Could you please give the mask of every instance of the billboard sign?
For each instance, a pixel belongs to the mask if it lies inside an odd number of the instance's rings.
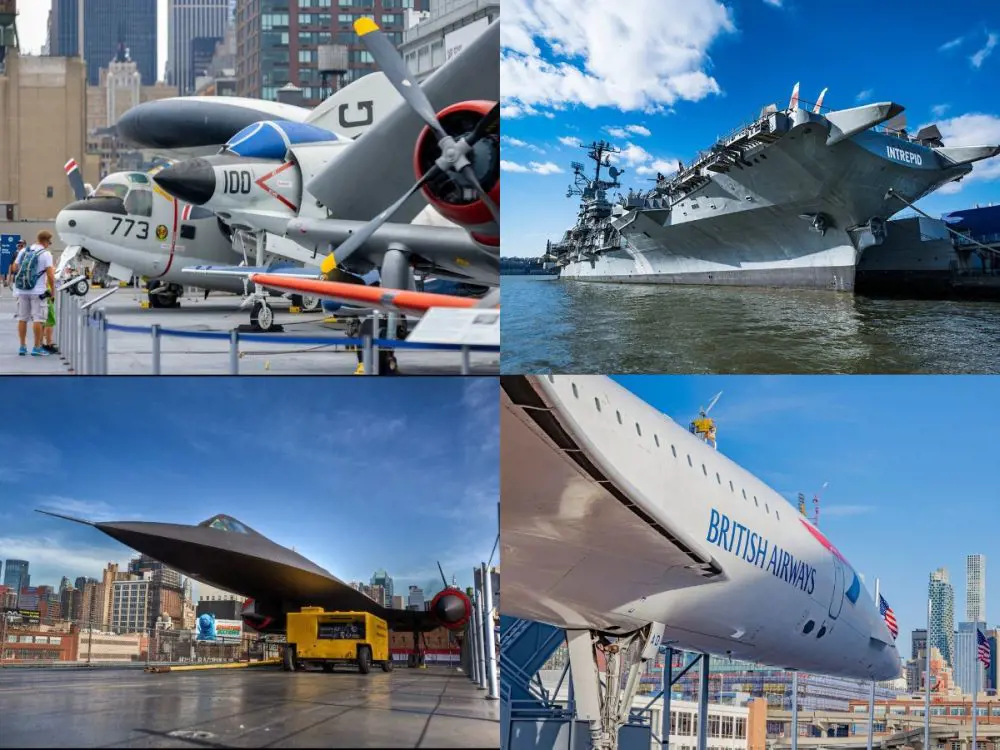
[[[0,275],[6,275],[10,266],[14,261],[16,253],[16,245],[22,239],[21,235],[7,234],[0,234]]]
[[[40,623],[40,610],[35,610],[12,608],[4,608],[4,616],[8,623],[16,624],[19,623],[36,625]]]
[[[241,620],[215,620],[217,640],[241,640],[243,624]]]
[[[487,29],[489,25],[489,21],[486,17],[482,17],[465,26],[445,35],[444,43],[445,49],[445,62],[448,62],[454,56],[460,53],[464,47],[468,45]]]

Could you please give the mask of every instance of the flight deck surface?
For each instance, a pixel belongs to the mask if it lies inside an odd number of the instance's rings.
[[[240,374],[352,374],[358,365],[356,352],[332,344],[282,343],[282,339],[297,337],[332,339],[347,336],[342,324],[324,324],[325,313],[290,313],[287,299],[275,297],[268,299],[275,312],[275,322],[284,326],[284,331],[268,334],[268,341],[245,341],[240,343]],[[142,309],[139,302],[146,299],[146,292],[129,288],[122,288],[94,307],[104,310],[110,324],[148,328],[155,324],[167,329],[197,332],[212,331],[226,333],[249,321],[249,310],[239,309],[240,297],[215,292],[205,299],[202,294],[185,295],[177,309]],[[229,374],[229,339],[180,338],[165,336],[161,340],[161,373],[166,374]],[[18,356],[17,326],[14,316],[16,304],[9,288],[0,289],[0,374],[67,374],[69,368],[59,356],[44,357]],[[150,334],[108,331],[108,374],[146,375],[152,373],[152,343]],[[400,374],[460,374],[462,353],[456,351],[400,350],[396,352]],[[471,374],[499,374],[499,352],[474,352],[470,354]],[[90,300],[102,294],[104,290],[92,289],[84,299]]]
[[[499,746],[499,702],[486,700],[485,693],[460,672],[443,667],[414,670],[401,668],[387,674],[377,670],[365,676],[348,670],[327,674],[320,671],[285,673],[275,666],[150,674],[137,669],[0,669],[0,700],[5,718],[0,736],[0,747],[43,747],[62,742],[79,747],[469,747],[494,748]]]

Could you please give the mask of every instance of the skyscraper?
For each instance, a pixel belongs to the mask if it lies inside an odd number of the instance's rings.
[[[971,622],[981,622],[986,620],[985,598],[986,594],[985,569],[986,562],[985,555],[979,554],[967,555],[967,583],[966,606],[966,621]]]
[[[237,47],[236,64],[239,96],[255,97],[273,101],[277,99],[277,90],[289,82],[302,88],[306,106],[315,106],[324,99],[323,81],[318,66],[320,45],[340,44],[348,47],[348,69],[343,78],[346,84],[375,69],[373,60],[353,30],[353,21],[362,16],[374,18],[392,43],[398,46],[402,41],[408,10],[427,11],[430,0],[372,0],[364,2],[341,0],[339,5],[328,0],[236,0]],[[338,82],[330,81],[331,88],[335,88]]]
[[[424,604],[424,591],[419,587],[411,585],[409,588],[408,594],[407,609],[422,611],[425,609]]]
[[[21,560],[7,559],[4,574],[4,585],[16,592],[16,597],[19,598],[21,590],[30,586],[29,564],[28,561]]]
[[[230,0],[170,0],[168,14],[168,82],[178,87],[181,95],[192,94],[195,89],[195,70],[193,64],[193,50],[196,40],[202,40],[198,45],[199,53],[207,43],[203,39],[210,38],[220,41],[224,36],[230,20]]]
[[[82,54],[87,66],[88,85],[100,86],[100,69],[107,66],[115,57],[120,42],[130,49],[131,59],[136,62],[144,85],[154,85],[157,80],[157,0],[53,0],[49,31],[50,54],[54,56],[77,56],[81,54],[80,38],[83,39]]]
[[[373,588],[376,586],[382,586],[381,596],[375,596],[373,592],[373,598],[385,607],[390,607],[393,595],[393,579],[389,577],[386,571],[383,569],[375,572],[370,580],[370,584]]]
[[[985,682],[983,665],[977,659],[978,647],[976,632],[980,630],[985,632],[986,626],[984,622],[961,622],[958,626],[958,630],[956,638],[956,649],[955,682],[965,695],[972,695],[974,691],[980,691],[984,689]]]
[[[955,644],[954,595],[947,569],[940,568],[930,574],[929,595],[931,606],[930,631],[928,638],[929,646],[937,648],[948,665],[954,668]]]

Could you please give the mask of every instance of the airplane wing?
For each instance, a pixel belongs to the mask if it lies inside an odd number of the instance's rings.
[[[592,417],[586,407],[601,419],[615,419],[598,413],[592,402],[575,401],[581,408],[571,411],[545,388],[549,381],[518,376],[501,377],[501,481],[505,490],[501,511],[501,557],[504,562],[504,613],[561,626],[624,633],[648,624],[629,616],[628,604],[666,591],[708,585],[727,576],[701,540],[688,537],[672,520],[654,511],[616,470],[609,447],[594,438],[598,430],[584,420]]]
[[[251,281],[276,290],[300,294],[393,312],[419,315],[434,307],[471,308],[479,306],[481,301],[475,298],[406,290],[401,290],[332,281],[327,281],[276,274],[252,274]]]
[[[452,278],[477,282],[487,286],[495,286],[499,277],[499,256],[480,248],[463,228],[388,222],[381,225],[355,254],[379,267],[386,251],[395,246],[402,246]],[[327,219],[299,219],[289,221],[286,237],[309,249],[324,249],[330,245],[340,246],[353,234],[366,227],[368,222]]]
[[[255,274],[279,273],[283,276],[320,279],[322,271],[317,267],[302,267],[246,266],[215,266],[201,265],[184,268],[184,273],[207,276],[233,276],[249,278]]]

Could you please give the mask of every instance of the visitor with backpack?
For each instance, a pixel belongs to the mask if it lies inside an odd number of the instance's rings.
[[[26,341],[28,321],[32,321],[34,346],[31,352],[31,356],[47,356],[52,352],[42,347],[43,329],[47,315],[47,309],[42,299],[54,294],[55,286],[54,264],[49,248],[52,243],[52,233],[43,229],[37,234],[36,243],[18,253],[11,268],[14,286],[14,294],[18,302],[17,314],[20,345],[19,355],[27,355]],[[47,295],[47,287],[50,291]]]

